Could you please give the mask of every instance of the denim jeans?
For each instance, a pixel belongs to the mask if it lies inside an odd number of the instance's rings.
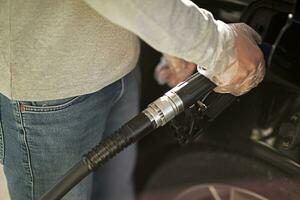
[[[0,94],[0,158],[3,163],[5,175],[7,179],[9,191],[12,200],[33,200],[37,199],[60,179],[65,172],[82,158],[84,154],[100,141],[111,134],[138,112],[138,84],[135,71],[121,79],[95,93],[58,100],[32,102],[26,101],[13,101]],[[132,177],[136,155],[136,147],[132,145],[96,172],[87,177],[66,195],[63,199],[78,200],[98,199],[105,200],[134,200]]]

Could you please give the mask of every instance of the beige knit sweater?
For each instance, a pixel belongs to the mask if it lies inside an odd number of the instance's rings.
[[[127,74],[136,64],[139,52],[139,43],[136,34],[158,50],[177,56],[196,63],[204,64],[210,69],[213,64],[209,63],[210,57],[218,55],[217,49],[223,45],[223,41],[227,39],[227,32],[218,28],[218,21],[214,20],[210,13],[198,8],[188,0],[57,0],[0,0],[0,92],[11,99],[20,100],[47,100],[63,98],[95,92]]]

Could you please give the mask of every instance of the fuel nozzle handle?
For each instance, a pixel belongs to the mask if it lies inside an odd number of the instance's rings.
[[[207,78],[197,72],[185,81],[179,84],[169,91],[148,106],[143,112],[151,121],[154,127],[159,127],[164,125],[180,113],[197,101],[206,95],[217,86]]]
[[[204,76],[198,73],[196,73],[184,82],[179,84],[174,89],[170,90],[173,91],[179,96],[182,101],[184,105],[184,109],[188,108],[189,107],[198,100],[201,99],[214,89],[217,85]]]

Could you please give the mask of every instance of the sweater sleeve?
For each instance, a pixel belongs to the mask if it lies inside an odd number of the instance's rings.
[[[211,13],[205,10],[200,8],[189,0],[84,0],[100,14],[112,22],[132,32],[137,35],[151,46],[157,50],[186,60],[200,65],[208,71],[214,72],[222,70],[217,68],[217,64],[224,59],[224,49],[228,49],[232,45],[233,33],[231,33],[229,26],[221,21],[215,20]]]

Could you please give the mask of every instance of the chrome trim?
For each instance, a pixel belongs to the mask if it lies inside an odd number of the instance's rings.
[[[162,126],[163,126],[177,115],[183,111],[184,111],[184,106],[182,101],[178,95],[173,91],[171,90],[161,97],[150,104],[148,106],[143,112],[150,120],[153,124],[154,123],[156,128]]]

